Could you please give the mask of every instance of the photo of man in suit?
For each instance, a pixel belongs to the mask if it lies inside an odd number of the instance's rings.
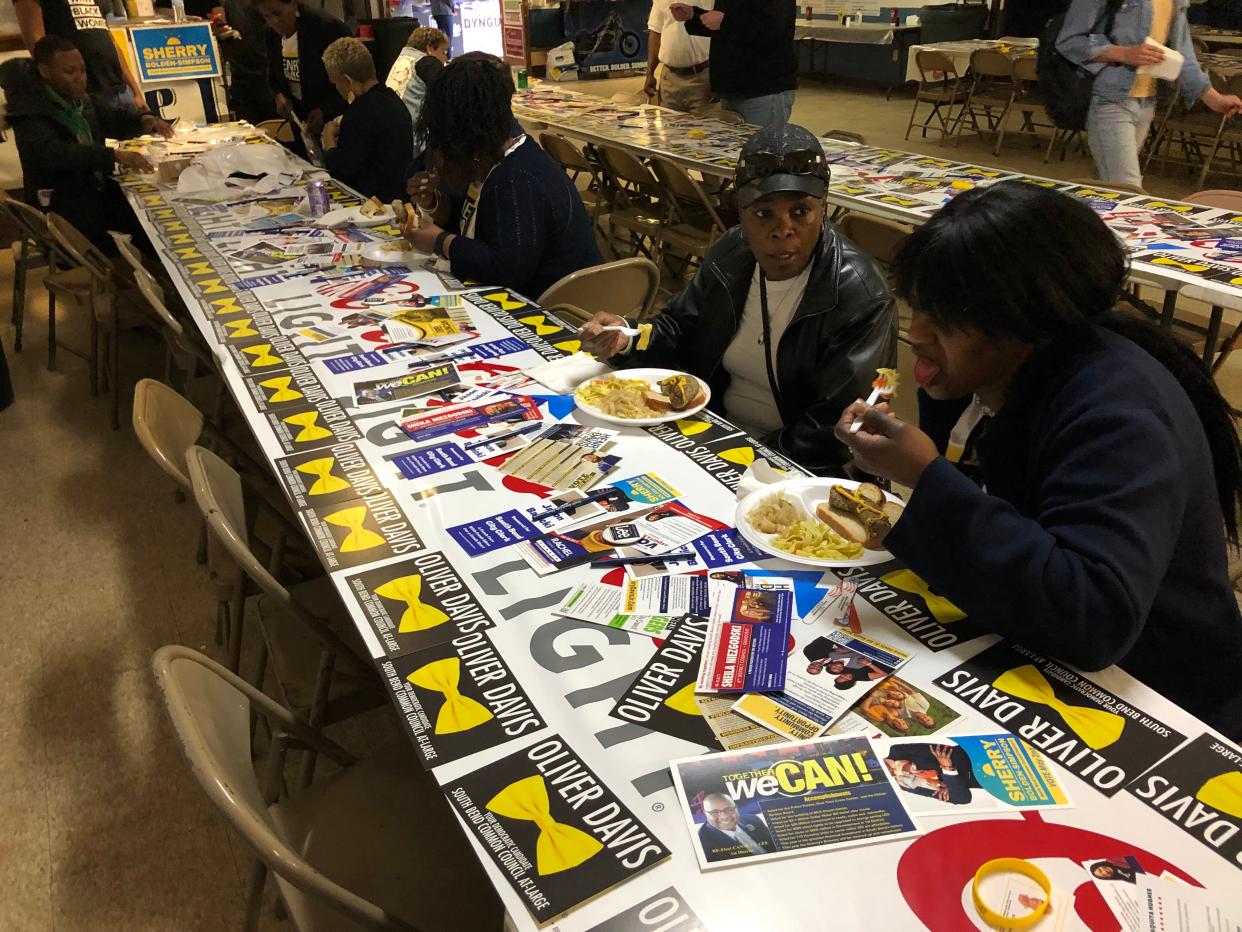
[[[740,814],[734,801],[724,794],[712,793],[703,798],[703,811],[707,821],[699,827],[698,835],[707,861],[717,861],[773,852],[776,848],[766,826],[758,817],[745,817]]]
[[[967,753],[956,745],[944,744],[909,743],[893,746],[883,762],[898,785],[904,791],[957,805],[969,804],[972,799],[971,789],[979,787]]]

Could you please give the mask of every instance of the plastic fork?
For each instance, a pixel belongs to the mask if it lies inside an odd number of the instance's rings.
[[[878,403],[882,397],[890,397],[895,393],[897,386],[897,380],[896,373],[890,369],[878,369],[877,377],[872,384],[872,391],[865,402],[869,408]],[[852,423],[849,433],[856,434],[862,426],[862,419],[857,419]]]

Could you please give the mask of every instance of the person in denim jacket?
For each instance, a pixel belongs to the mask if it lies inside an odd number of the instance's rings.
[[[1106,0],[1073,0],[1056,43],[1058,52],[1096,76],[1086,127],[1098,177],[1103,181],[1122,182],[1137,186],[1143,183],[1138,156],[1151,124],[1155,108],[1156,78],[1136,73],[1139,66],[1160,64],[1169,48],[1184,56],[1176,87],[1188,105],[1200,99],[1209,109],[1232,116],[1242,113],[1242,98],[1217,92],[1197,62],[1187,23],[1188,0],[1124,0],[1117,9],[1110,35],[1101,33],[1107,18]]]

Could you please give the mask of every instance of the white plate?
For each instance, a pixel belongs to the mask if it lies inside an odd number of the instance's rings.
[[[593,405],[583,402],[577,395],[577,391],[592,382],[609,376],[605,375],[586,380],[578,385],[574,390],[575,402],[578,408],[595,418],[610,423],[622,426],[651,426],[688,418],[705,408],[710,401],[710,388],[701,380],[697,380],[703,391],[702,400],[697,404],[682,411],[670,411],[666,414],[655,417],[641,418],[623,418],[607,414]],[[636,368],[615,371],[609,375],[624,379],[640,379],[648,382],[652,390],[658,390],[657,382],[670,376],[687,374],[679,371],[659,368]]]
[[[314,221],[318,225],[326,227],[336,227],[348,225],[359,227],[375,227],[392,221],[393,215],[390,205],[386,205],[381,213],[374,216],[364,216],[361,212],[361,205],[339,208],[329,211]]]
[[[803,510],[806,518],[815,518],[815,507],[828,498],[830,487],[836,485],[855,490],[862,483],[846,479],[806,478],[788,480],[768,485],[749,494],[738,503],[734,523],[746,540],[766,553],[790,562],[819,567],[835,567],[866,566],[882,563],[894,559],[887,550],[864,550],[859,558],[844,560],[823,559],[796,555],[775,547],[771,542],[777,535],[761,533],[752,525],[747,516],[766,497],[779,492]],[[888,500],[905,506],[904,500],[890,493],[885,493]]]
[[[367,259],[383,265],[419,265],[431,256],[428,255],[408,246],[400,252],[386,251],[383,248],[388,242],[366,244],[361,251],[361,255]]]

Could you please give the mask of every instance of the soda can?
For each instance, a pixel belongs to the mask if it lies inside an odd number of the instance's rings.
[[[519,68],[517,74],[517,89],[528,89],[528,77],[526,68]]]
[[[311,217],[316,218],[321,217],[328,212],[328,197],[324,180],[320,179],[314,179],[307,182],[309,208]]]

